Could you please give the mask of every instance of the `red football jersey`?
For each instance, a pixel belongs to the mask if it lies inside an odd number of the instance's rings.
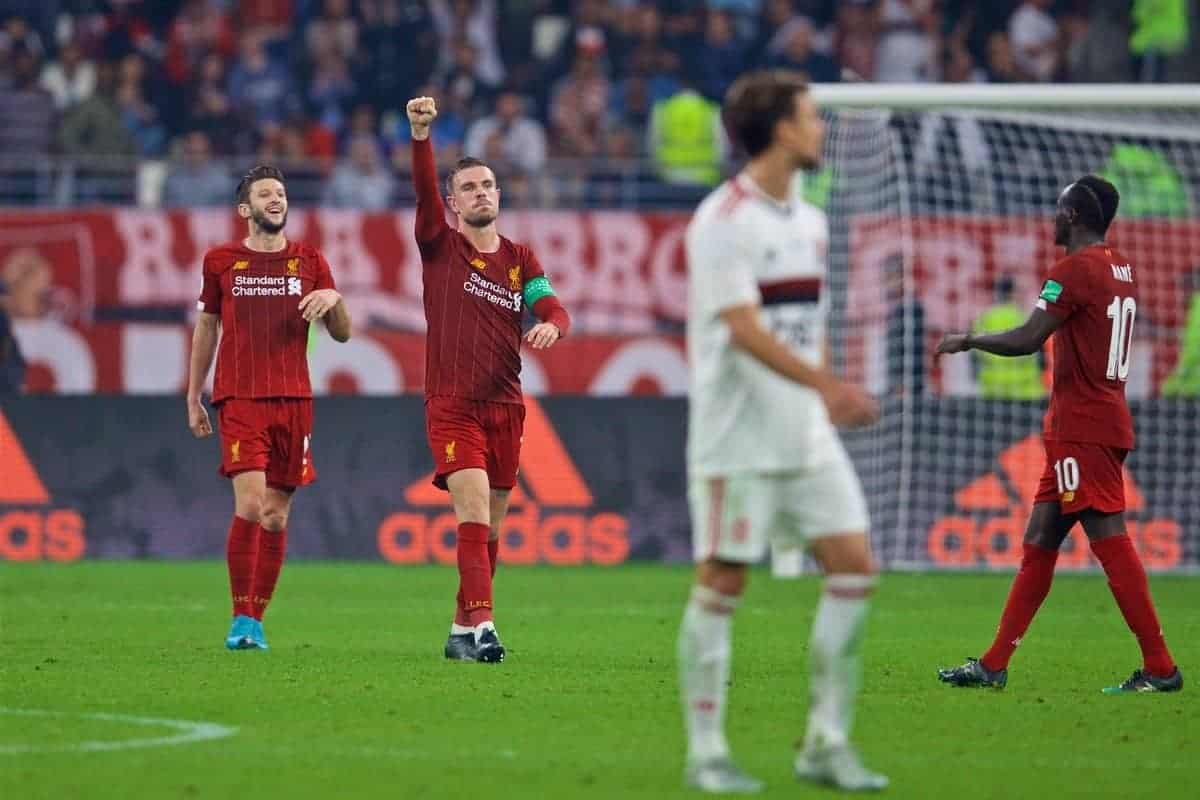
[[[214,376],[213,403],[229,398],[312,397],[307,358],[308,322],[304,320],[297,305],[312,290],[336,288],[328,263],[315,247],[290,241],[283,251],[269,253],[254,251],[237,242],[223,245],[206,252],[203,263],[203,283],[198,310],[221,315],[222,330]]]
[[[510,403],[523,403],[520,384],[522,319],[526,301],[532,305],[553,295],[543,269],[530,248],[500,236],[500,248],[494,253],[480,253],[465,236],[448,225],[439,188],[431,140],[413,141],[414,179],[417,191],[416,239],[423,259],[423,297],[427,326],[424,395]],[[558,327],[565,332],[565,313]]]
[[[1036,305],[1064,320],[1053,335],[1053,385],[1044,430],[1045,439],[1095,443],[1128,449],[1135,447],[1132,418],[1125,398],[1125,382],[1129,374],[1134,321],[1137,309],[1137,291],[1132,264],[1114,248],[1101,244],[1083,249],[1058,261],[1051,270]]]

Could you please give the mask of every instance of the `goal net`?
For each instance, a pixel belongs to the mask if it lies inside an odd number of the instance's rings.
[[[846,437],[871,506],[876,552],[889,568],[1004,568],[1018,564],[1027,515],[1044,465],[1040,428],[1049,386],[1049,353],[1005,364],[974,353],[934,360],[934,348],[945,332],[1005,329],[1026,319],[1052,263],[1062,254],[1053,247],[1053,219],[1057,194],[1078,176],[1094,172],[1115,183],[1121,194],[1120,211],[1108,237],[1130,258],[1138,286],[1136,313],[1114,314],[1135,324],[1131,348],[1117,355],[1135,417],[1138,445],[1125,464],[1129,529],[1149,569],[1194,570],[1200,564],[1200,205],[1200,91],[1195,87],[938,87],[824,86],[814,88],[829,122],[825,175],[810,179],[809,192],[829,213],[834,366],[884,399],[881,425]],[[1093,565],[1082,531],[1074,531],[1058,563],[1069,568]]]

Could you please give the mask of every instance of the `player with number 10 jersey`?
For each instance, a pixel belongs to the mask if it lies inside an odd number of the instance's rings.
[[[1101,178],[1088,174],[1066,187],[1058,198],[1055,244],[1065,247],[1068,254],[1051,269],[1028,321],[1016,328],[991,335],[948,334],[939,346],[938,355],[977,349],[1004,357],[1036,353],[1053,333],[1053,385],[1044,427],[1046,462],[1024,539],[1021,565],[1009,594],[992,646],[979,658],[939,672],[939,679],[951,685],[1002,688],[1007,682],[1007,665],[1049,591],[1060,547],[1076,523],[1081,524],[1104,571],[1117,604],[1142,650],[1143,664],[1128,680],[1103,690],[1107,693],[1179,691],[1183,679],[1167,648],[1139,556],[1125,528],[1124,460],[1135,443],[1132,418],[1124,392],[1131,365],[1132,341],[1138,299],[1135,266],[1104,238],[1120,203],[1116,187]]]

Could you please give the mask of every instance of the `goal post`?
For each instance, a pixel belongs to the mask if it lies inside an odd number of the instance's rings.
[[[1150,569],[1189,571],[1200,568],[1200,167],[1200,85],[922,85],[842,84],[811,87],[829,125],[825,157],[829,189],[822,197],[830,220],[830,313],[834,367],[882,397],[883,420],[868,431],[845,435],[871,505],[876,551],[892,569],[1009,568],[1019,562],[1025,521],[1045,461],[1039,436],[1048,384],[1049,355],[1000,366],[975,353],[934,360],[932,353],[941,334],[1025,319],[1049,268],[1062,253],[1053,247],[1053,214],[1061,188],[1087,172],[1105,176],[1121,191],[1120,209],[1108,238],[1129,257],[1138,286],[1138,304],[1116,318],[1133,326],[1133,345],[1120,359],[1139,440],[1125,467],[1129,529]],[[1064,549],[1061,565],[1084,568],[1095,565],[1078,530]]]

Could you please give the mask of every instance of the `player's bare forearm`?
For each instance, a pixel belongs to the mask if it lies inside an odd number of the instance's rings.
[[[212,365],[218,343],[220,327],[220,319],[218,315],[201,312],[198,316],[193,335],[189,366],[189,376],[187,398],[189,405],[198,404],[209,371]]]
[[[324,318],[327,329],[334,340],[344,343],[351,338],[352,332],[351,317],[344,299],[339,299],[337,303],[327,312]]]
[[[978,335],[968,334],[951,334],[944,337],[937,350],[938,355],[974,350],[978,350],[1005,357],[1025,356],[1038,352],[1043,346],[1046,340],[1062,322],[1060,318],[1041,309],[1035,309],[1022,325],[999,333]]]
[[[982,335],[968,335],[967,342],[969,348],[997,355],[1011,357],[1030,355],[1040,349],[1042,342],[1023,326],[999,333]]]
[[[757,307],[748,305],[727,309],[720,314],[729,327],[733,345],[746,352],[772,370],[794,382],[822,391],[830,387],[831,377],[826,371],[798,357],[763,326],[759,320]]]

